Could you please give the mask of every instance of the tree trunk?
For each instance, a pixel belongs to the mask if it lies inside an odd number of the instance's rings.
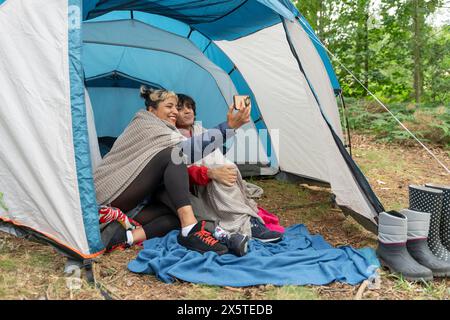
[[[415,100],[416,104],[420,103],[423,90],[423,74],[422,57],[421,53],[423,44],[422,33],[423,26],[425,21],[424,17],[423,0],[413,0],[413,41],[414,69],[414,88]]]
[[[313,29],[320,38],[321,34],[321,29],[320,29],[322,25],[321,20],[322,15],[321,10],[323,0],[302,0],[297,3],[297,7],[299,10],[305,17],[311,25]]]
[[[317,4],[316,10],[317,18],[317,32],[319,39],[322,39],[323,33],[324,15],[324,5],[323,0],[316,0]]]
[[[369,85],[369,21],[369,16],[370,0],[358,0],[356,4],[356,14],[355,14],[357,21],[355,56],[355,67],[356,65],[355,71],[358,72],[360,78],[363,82],[366,87],[370,86]]]
[[[364,16],[365,23],[364,44],[364,69],[365,73],[364,82],[366,87],[369,88],[369,21],[370,17],[369,13],[370,7],[370,0],[366,0],[365,13],[365,18]]]

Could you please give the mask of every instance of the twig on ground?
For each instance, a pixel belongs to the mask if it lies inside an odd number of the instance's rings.
[[[48,285],[45,291],[45,296],[46,300],[50,300],[50,296],[49,292],[50,288],[50,285]]]
[[[242,288],[238,288],[226,286],[223,287],[223,288],[230,291],[237,292],[242,292]]]
[[[325,288],[320,291],[329,292],[348,292],[351,290],[347,289],[343,289],[331,288]]]
[[[365,290],[366,290],[367,286],[368,286],[369,282],[368,280],[364,280],[362,284],[360,286],[354,298],[354,300],[361,300]]]

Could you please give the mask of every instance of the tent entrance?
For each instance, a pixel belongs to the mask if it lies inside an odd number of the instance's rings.
[[[197,103],[197,119],[206,128],[214,127],[225,120],[233,95],[251,93],[250,88],[235,67],[230,74],[214,63],[203,52],[214,48],[210,40],[206,50],[200,50],[191,40],[138,21],[128,20],[85,22],[83,26],[83,63],[85,74],[85,83],[92,104],[97,135],[110,143],[112,139],[118,137],[130,122],[136,112],[145,106],[139,94],[139,88],[142,84],[155,88],[163,88],[191,96]],[[252,122],[243,127],[239,134],[245,135],[244,138],[256,136],[251,143],[258,146],[250,146],[245,143],[236,147],[230,142],[226,147],[234,152],[226,154],[230,159],[242,165],[244,174],[261,175],[261,168],[274,167],[267,172],[276,173],[278,168],[270,158],[271,144],[270,138],[260,138],[257,130],[266,128],[253,95]],[[101,154],[106,153],[104,147]]]

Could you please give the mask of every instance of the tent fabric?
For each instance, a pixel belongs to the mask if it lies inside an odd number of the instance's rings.
[[[375,213],[379,213],[385,211],[383,206],[373,191],[364,175],[346,150],[341,136],[340,138],[336,130],[336,125],[335,128],[327,115],[327,110],[324,108],[330,100],[320,99],[317,92],[314,88],[313,81],[315,81],[314,77],[311,79],[305,71],[304,65],[292,43],[292,40],[286,26],[288,22],[284,20],[283,24],[286,30],[289,43],[293,54],[296,59],[300,69],[304,76],[320,110],[321,114],[325,121],[328,127],[336,146],[348,167],[359,188],[360,191],[371,205]],[[373,220],[371,228],[372,227],[376,226]],[[317,82],[320,90],[320,82]],[[309,64],[307,60],[305,64]],[[323,91],[319,92],[320,95]]]
[[[82,15],[81,8],[82,0],[69,0],[68,16],[69,60],[70,94],[72,119],[73,139],[73,144],[74,148],[79,192],[83,219],[90,252],[101,252],[104,248],[100,235],[98,216],[98,209],[96,200],[91,161],[84,92],[83,74],[81,56],[82,44],[81,27]]]
[[[67,3],[60,1],[6,1],[0,8],[0,29],[2,33],[0,40],[0,118],[1,149],[0,154],[0,191],[3,195],[8,211],[0,206],[0,219],[29,227],[56,240],[64,246],[85,256],[96,253],[90,250],[82,214],[73,141],[71,104],[70,95],[68,35],[68,10]]]
[[[155,51],[159,54],[164,53],[175,54],[181,56],[204,69],[213,76],[213,81],[217,81],[217,84],[227,104],[231,104],[231,98],[236,92],[226,73],[208,60],[190,41],[183,37],[172,34],[139,21],[129,20],[122,20],[118,21],[86,23],[83,26],[83,39],[84,43],[91,43],[120,46],[119,48],[126,47],[144,49]],[[108,56],[102,56],[105,64],[117,65],[116,69],[122,67],[120,63],[126,63],[127,59],[124,59],[121,55],[119,61],[114,60],[110,61]],[[145,61],[134,60],[134,65],[128,64],[127,67],[131,67],[140,68],[145,66]],[[125,70],[120,70],[127,74],[133,74]],[[166,72],[166,77],[170,77],[170,73]],[[85,59],[86,63],[90,60]],[[154,62],[151,66],[155,66]],[[173,77],[177,77],[176,73]]]
[[[178,279],[194,283],[211,285],[240,287],[269,284],[278,285],[325,285],[335,281],[355,285],[374,275],[375,270],[380,266],[374,250],[369,248],[356,250],[348,246],[334,248],[319,235],[310,235],[308,231],[304,225],[295,225],[286,229],[283,240],[277,243],[265,243],[255,240],[250,240],[248,253],[242,257],[237,257],[231,254],[227,254],[220,256],[212,252],[201,254],[187,249],[178,244],[177,239],[178,231],[173,231],[164,237],[151,239],[144,242],[144,248],[139,253],[137,257],[128,264],[128,270],[137,273],[154,275],[160,280],[166,283],[171,283]]]
[[[243,75],[257,97],[262,114],[268,128],[279,128],[279,144],[273,147],[278,151],[277,158],[279,162],[280,170],[309,178],[325,181],[330,183],[338,204],[347,207],[373,221],[377,213],[368,200],[363,194],[339,150],[327,125],[322,116],[318,105],[308,85],[307,80],[299,68],[289,46],[282,23],[273,27],[267,28],[249,36],[233,41],[217,41],[216,44],[232,59]],[[271,88],[270,84],[276,84],[276,89]]]
[[[293,4],[285,0],[280,1],[274,0],[233,0],[229,1],[217,0],[208,1],[207,5],[196,0],[166,0],[162,1],[140,0],[130,2],[127,0],[116,0],[104,1],[84,0],[84,19],[91,19],[114,10],[127,10],[131,11],[136,10],[168,17],[181,21],[191,26],[205,34],[212,40],[225,39],[229,40],[244,36],[276,23],[280,22],[280,16],[293,20],[298,12]]]
[[[97,1],[85,0],[84,9],[84,19],[95,21],[125,19],[135,19],[174,33],[183,36],[192,35],[191,39],[195,44],[197,35],[205,42],[205,38],[213,40],[234,40],[279,23],[283,17],[291,21],[295,18],[308,34],[322,59],[333,87],[337,91],[341,90],[339,83],[328,56],[320,41],[307,21],[290,1],[284,0],[238,1],[240,2],[226,1],[229,3],[209,2],[210,7],[215,5],[217,13],[221,10],[230,14],[220,19],[200,24],[191,24],[185,19],[176,20],[180,10],[195,15],[198,9],[203,16],[202,6],[197,7],[195,1],[183,1],[182,8],[178,7],[174,1],[143,1],[125,4],[126,0],[115,1],[103,1],[100,5]],[[133,11],[131,10],[142,10],[146,12]],[[229,9],[234,6],[233,10]]]
[[[297,21],[284,20],[285,29],[302,64],[304,71],[317,95],[324,113],[338,135],[343,142],[342,129],[340,119],[339,111],[332,83],[323,81],[328,77],[327,71],[322,59],[316,49],[312,41],[308,38],[308,34],[306,32]]]
[[[142,84],[154,89],[163,89],[160,85],[144,80],[136,78],[130,76],[117,71],[111,71],[111,72],[97,76],[85,79],[85,84],[90,87],[110,87],[133,88],[140,88]]]
[[[300,24],[305,32],[307,33],[315,47],[321,58],[324,64],[330,80],[335,91],[336,92],[340,92],[341,88],[334,70],[329,57],[324,47],[323,46],[321,40],[317,36],[311,26],[308,22],[303,16],[304,15],[299,14],[296,19]]]
[[[91,102],[95,109],[93,109],[95,125],[98,138],[99,137],[118,137],[130,122],[137,111],[143,108],[143,100],[140,98],[138,89],[126,88],[90,87],[88,90]]]
[[[88,133],[90,151],[92,168],[93,172],[98,167],[102,160],[102,156],[101,156],[98,138],[92,106],[89,95],[88,91],[86,89],[84,94],[85,98],[86,110],[86,114]]]
[[[164,16],[151,13],[136,11],[130,11],[116,10],[102,15],[92,19],[88,19],[83,22],[85,23],[106,21],[127,20],[131,19],[145,23],[154,27],[180,36],[187,37],[191,32],[194,33],[194,32],[198,33],[198,31],[192,30],[191,26],[181,21],[173,19],[169,17]],[[202,36],[208,40],[209,42],[209,38]]]
[[[187,94],[195,98],[199,107],[199,115],[203,120],[206,126],[213,126],[224,120],[228,109],[228,104],[221,93],[211,74],[187,60],[176,55],[132,48],[122,48],[115,46],[100,46],[103,48],[96,48],[100,45],[88,44],[84,49],[85,72],[89,77],[93,74],[108,72],[113,68],[138,78],[149,79],[157,85],[177,92]],[[143,101],[139,96],[139,88],[131,88],[110,87],[106,89],[99,87],[92,87],[88,89],[92,96],[95,115],[98,123],[102,123],[98,129],[100,136],[107,135],[104,130],[115,130],[120,134],[126,126],[137,108],[143,108]],[[104,54],[108,55],[110,59],[123,57],[122,63],[115,66],[102,63],[96,64],[96,57],[100,57]],[[118,111],[118,117],[111,117],[106,113],[104,117],[97,113],[100,108],[107,112],[107,108]],[[231,91],[227,97],[227,101],[237,91],[229,79],[227,84]],[[108,106],[106,102],[113,103]],[[102,100],[104,103],[99,104]]]

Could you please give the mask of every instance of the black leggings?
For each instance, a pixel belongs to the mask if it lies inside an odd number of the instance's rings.
[[[142,225],[147,239],[155,237],[162,237],[172,230],[180,229],[181,226],[178,218],[170,208],[165,205],[161,203],[153,203],[143,208],[139,213],[134,219]]]
[[[167,148],[157,154],[152,159],[135,179],[111,204],[125,212],[129,211],[141,203],[150,196],[152,204],[144,208],[135,218],[137,222],[141,223],[146,234],[147,238],[162,236],[168,232],[180,227],[180,223],[175,211],[184,206],[191,205],[189,198],[189,179],[186,165],[184,163],[176,164],[172,161],[171,156],[173,148]]]

